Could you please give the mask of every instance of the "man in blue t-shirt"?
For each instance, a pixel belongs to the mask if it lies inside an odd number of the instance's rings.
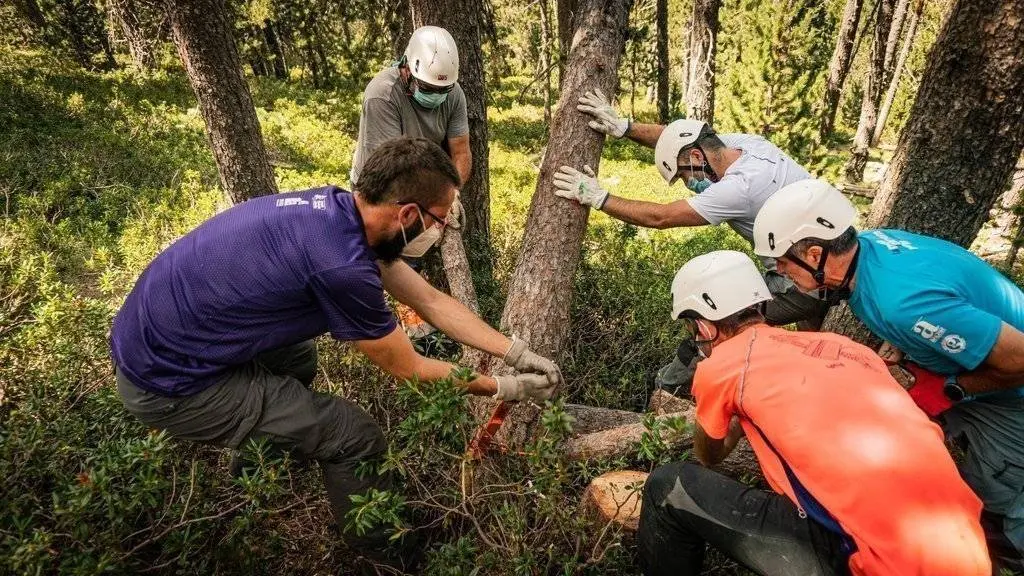
[[[788,275],[802,290],[830,292],[849,299],[849,307],[868,328],[906,359],[904,366],[914,378],[909,393],[923,410],[940,422],[949,438],[965,450],[961,473],[986,505],[983,518],[995,562],[1020,570],[1024,551],[1024,292],[981,259],[960,247],[942,240],[898,230],[869,230],[858,234],[853,227],[857,209],[837,190],[822,180],[811,180],[787,186],[766,202],[756,218],[754,232],[756,254],[777,258],[779,272]]]
[[[174,437],[238,449],[249,439],[264,438],[299,459],[316,459],[320,464],[332,508],[339,526],[345,526],[351,495],[387,485],[387,478],[355,474],[359,462],[379,456],[387,448],[379,426],[353,401],[309,389],[316,371],[316,349],[311,339],[328,331],[337,340],[349,341],[371,361],[397,378],[428,381],[449,377],[454,365],[419,355],[395,321],[385,299],[385,290],[457,341],[503,358],[519,375],[493,377],[478,375],[464,384],[470,393],[508,400],[550,399],[560,377],[556,364],[530,351],[524,341],[503,336],[452,298],[431,287],[399,257],[419,256],[440,240],[447,226],[457,226],[459,175],[442,148],[425,139],[399,138],[382,145],[367,159],[354,194],[332,186],[251,199],[214,216],[160,253],[141,275],[114,320],[110,339],[119,390],[126,408],[148,426],[164,430]],[[385,544],[377,537],[357,542],[366,549]]]

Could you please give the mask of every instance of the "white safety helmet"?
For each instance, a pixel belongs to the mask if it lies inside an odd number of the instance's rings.
[[[672,282],[673,307],[672,318],[679,319],[683,314],[690,312],[710,321],[720,320],[756,304],[773,299],[764,279],[752,260],[744,253],[728,250],[719,250],[695,257],[682,266]]]
[[[843,234],[856,220],[857,210],[845,196],[826,181],[818,179],[807,179],[790,184],[778,190],[765,202],[756,217],[753,232],[755,253],[761,256],[776,257],[783,256],[795,242],[809,238],[832,240]]]
[[[447,30],[436,26],[423,26],[414,31],[405,52],[405,59],[413,77],[434,86],[441,87],[451,86],[458,80],[459,66],[459,56],[457,47],[453,37]]]
[[[672,122],[665,127],[655,146],[655,163],[662,177],[670,184],[674,183],[678,170],[678,157],[682,150],[695,144],[703,132],[710,132],[710,128],[706,122],[690,119],[681,119]]]

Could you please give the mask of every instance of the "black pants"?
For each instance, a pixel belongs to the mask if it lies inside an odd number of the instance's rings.
[[[699,465],[686,462],[675,462],[655,469],[645,484],[637,539],[642,568],[646,576],[683,576],[700,574],[707,544],[713,546],[748,569],[766,576],[813,576],[844,575],[849,573],[847,559],[841,551],[840,538],[809,519],[801,517],[796,507],[784,496],[749,487]]]

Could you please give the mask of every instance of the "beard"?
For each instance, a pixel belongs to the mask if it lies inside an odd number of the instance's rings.
[[[405,239],[400,229],[397,233],[389,239],[383,240],[376,245],[372,247],[378,258],[386,263],[391,263],[399,259],[406,245],[406,238],[410,241],[424,231],[424,229],[422,221],[418,221],[405,230]]]

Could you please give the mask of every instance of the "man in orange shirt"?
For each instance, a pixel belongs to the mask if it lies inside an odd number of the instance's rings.
[[[806,576],[853,573],[867,575],[990,576],[991,567],[980,522],[981,503],[960,477],[944,445],[940,429],[921,412],[872,350],[837,334],[792,332],[766,325],[761,311],[771,295],[752,261],[740,252],[716,251],[696,258],[684,265],[673,280],[673,317],[686,321],[704,358],[698,365],[692,390],[697,403],[694,454],[703,465],[714,465],[726,457],[743,434],[748,437],[772,492],[758,491],[694,463],[678,462],[656,468],[645,485],[638,540],[645,575],[699,575],[708,543],[758,574]]]

